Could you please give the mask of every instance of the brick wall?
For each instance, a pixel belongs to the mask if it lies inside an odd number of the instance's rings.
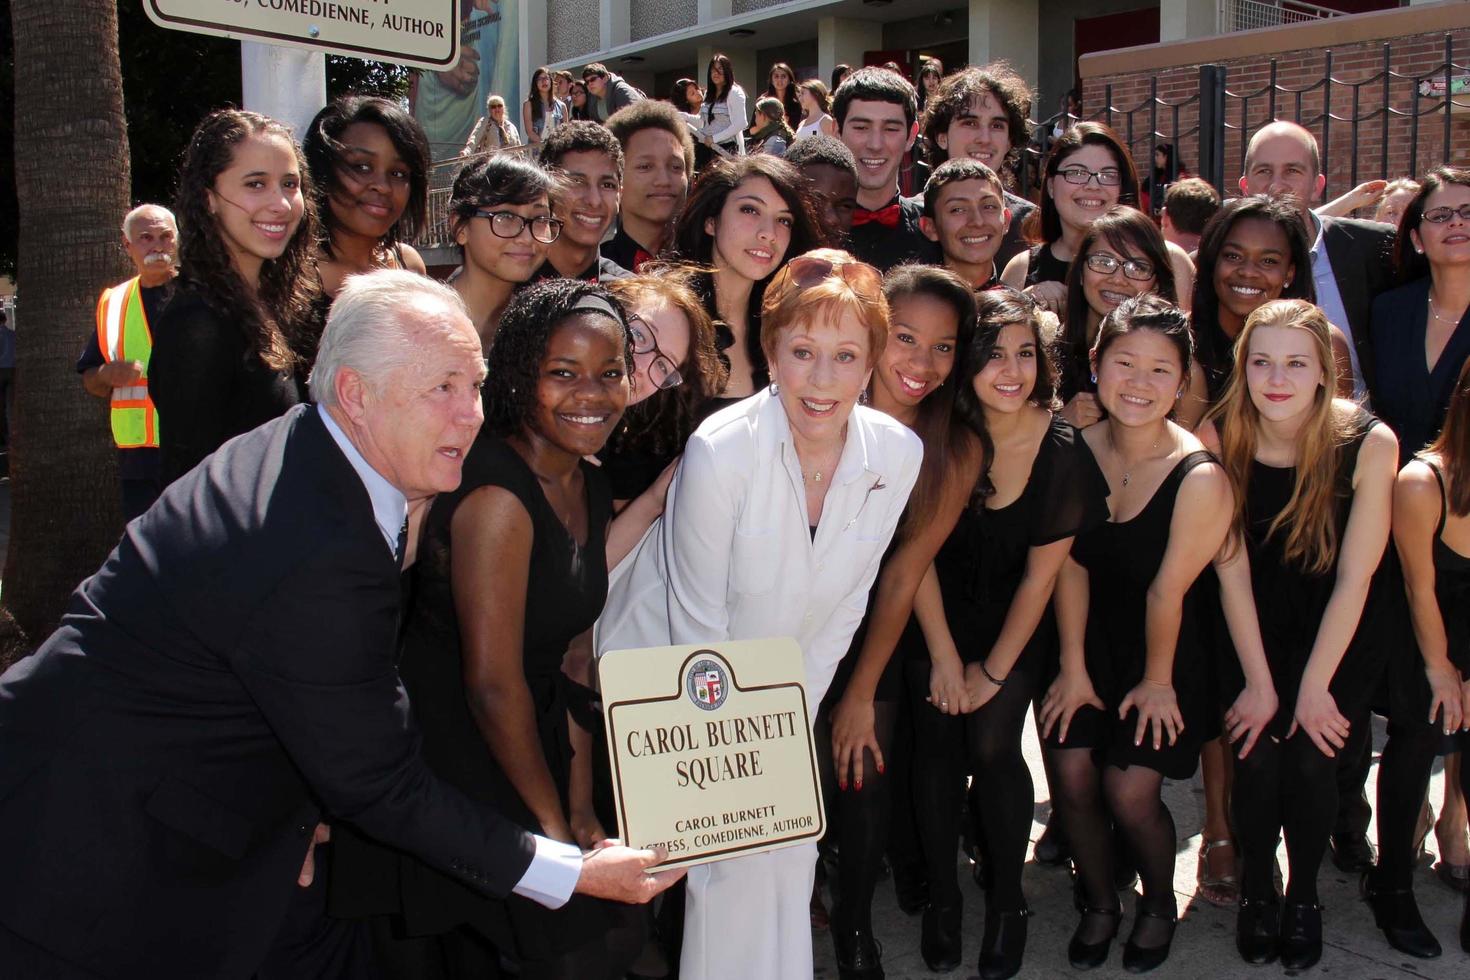
[[[1409,175],[1413,132],[1415,78],[1444,70],[1446,34],[1452,39],[1454,75],[1470,75],[1470,27],[1451,30],[1380,38],[1235,58],[1209,57],[1210,62],[1226,66],[1226,129],[1224,179],[1229,193],[1242,170],[1243,140],[1271,118],[1268,92],[1248,99],[1269,86],[1272,60],[1277,66],[1276,118],[1299,120],[1316,135],[1324,150],[1328,200],[1354,186],[1354,160],[1358,182],[1382,175],[1385,147],[1389,177]],[[1184,102],[1200,92],[1198,64],[1096,75],[1083,80],[1084,116],[1099,117],[1108,106],[1111,85],[1112,126],[1131,144],[1141,174],[1150,164],[1150,83],[1157,77],[1157,98],[1170,105]],[[1416,169],[1421,172],[1444,161],[1470,166],[1470,95],[1461,95],[1464,110],[1450,114],[1450,151],[1445,146],[1445,114],[1436,99],[1419,98],[1419,116]],[[1190,172],[1199,172],[1198,100],[1174,110],[1162,105],[1157,110],[1158,140],[1173,143]],[[1387,104],[1391,109],[1385,133],[1384,44],[1389,44],[1391,69],[1397,77],[1389,77]],[[1229,35],[1220,39],[1219,53],[1230,52]],[[1332,83],[1324,83],[1330,49]],[[1323,119],[1329,92],[1331,120]],[[1354,113],[1354,82],[1358,85],[1358,105]],[[1356,140],[1351,119],[1359,119]]]

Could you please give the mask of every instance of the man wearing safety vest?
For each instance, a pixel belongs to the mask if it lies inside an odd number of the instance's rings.
[[[162,491],[157,416],[148,392],[147,374],[152,345],[151,324],[156,321],[177,270],[177,225],[172,212],[160,206],[143,204],[126,215],[122,228],[122,242],[139,275],[103,291],[97,304],[95,329],[76,366],[88,393],[111,400],[111,431],[119,452],[119,476],[123,517],[127,521],[143,513]]]

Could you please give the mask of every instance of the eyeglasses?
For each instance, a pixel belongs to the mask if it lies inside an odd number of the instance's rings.
[[[1455,215],[1464,221],[1470,221],[1470,204],[1464,204],[1455,209],[1445,206],[1424,211],[1422,217],[1424,221],[1436,224],[1448,223]]]
[[[473,212],[473,217],[484,218],[490,221],[492,232],[498,237],[509,239],[517,238],[523,229],[529,225],[533,239],[544,244],[550,244],[557,240],[564,224],[561,220],[545,216],[536,216],[528,219],[514,212],[477,209]]]
[[[671,389],[682,384],[683,379],[674,362],[659,349],[657,342],[656,333],[648,323],[637,316],[630,316],[627,321],[635,355],[652,353],[656,355],[649,365],[647,373],[657,390]]]
[[[803,255],[792,259],[788,264],[791,277],[799,289],[809,288],[835,275],[851,285],[856,284],[858,280],[864,277],[876,277],[877,273],[873,267],[858,261],[833,262],[817,256]]]
[[[1105,168],[1100,171],[1093,171],[1086,167],[1078,165],[1065,168],[1058,171],[1058,175],[1062,177],[1066,182],[1077,185],[1085,185],[1095,178],[1099,186],[1119,186],[1122,181],[1122,172],[1115,168]]]
[[[1121,260],[1109,253],[1092,253],[1087,256],[1085,260],[1088,269],[1101,275],[1110,275],[1121,267],[1126,278],[1138,281],[1146,281],[1154,278],[1156,273],[1153,263],[1143,259],[1127,259]]]

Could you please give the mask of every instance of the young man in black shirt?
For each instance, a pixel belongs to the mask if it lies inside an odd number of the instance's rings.
[[[672,228],[685,203],[694,164],[694,146],[686,124],[672,104],[644,99],[614,114],[605,124],[622,148],[627,181],[622,188],[618,230],[611,240],[602,244],[601,255],[635,274],[664,250],[672,237]]]
[[[899,192],[899,173],[904,157],[914,141],[917,100],[913,86],[899,74],[883,68],[864,68],[853,73],[838,89],[832,105],[840,136],[853,154],[857,164],[858,184],[857,203],[850,235],[850,249],[856,257],[884,271],[905,261],[936,262],[937,250],[920,229],[923,206],[915,199],[903,199]]]
[[[576,120],[558,127],[541,143],[540,166],[558,175],[565,186],[555,195],[554,214],[564,222],[560,236],[551,245],[545,263],[531,276],[529,283],[549,278],[572,278],[594,282],[627,277],[629,271],[600,255],[600,247],[618,213],[624,164],[623,152],[616,138],[601,124]]]
[[[959,275],[977,292],[998,285],[1000,267],[995,257],[1001,247],[1010,218],[1001,181],[991,168],[975,160],[965,157],[948,160],[936,169],[924,188],[924,215],[920,224],[926,236],[941,247],[944,266]]]

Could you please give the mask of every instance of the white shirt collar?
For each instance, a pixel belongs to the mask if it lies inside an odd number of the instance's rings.
[[[405,496],[369,464],[323,406],[317,404],[316,409],[328,432],[358,475],[369,495],[376,521],[392,553],[396,556],[398,538],[407,516],[407,505]]]

